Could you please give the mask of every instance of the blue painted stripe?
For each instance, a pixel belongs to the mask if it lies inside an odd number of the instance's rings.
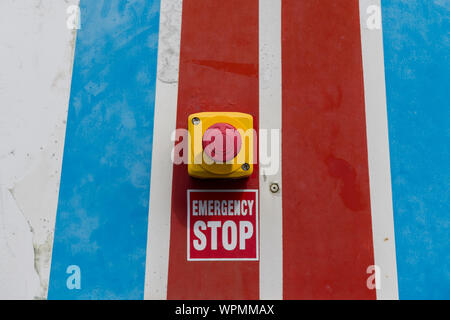
[[[445,0],[423,1],[409,0],[405,1],[383,1],[382,6],[387,93],[394,213],[399,289],[400,299],[450,299],[450,198],[450,101],[449,89],[450,77],[450,2]]]
[[[151,164],[160,2],[156,0],[81,0],[81,17],[82,29],[78,31],[62,173],[49,288],[48,299],[143,299],[144,292],[148,210]],[[70,265],[79,266],[81,273],[81,289],[68,289],[67,282],[69,276],[66,272]],[[73,277],[68,282],[76,284]]]

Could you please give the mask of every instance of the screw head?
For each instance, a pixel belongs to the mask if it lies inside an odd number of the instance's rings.
[[[201,120],[197,117],[194,117],[192,120],[192,122],[195,126],[196,125],[200,124]]]
[[[250,169],[250,165],[248,163],[244,163],[242,166],[242,170],[247,171]]]
[[[280,187],[278,183],[272,183],[270,186],[270,191],[273,193],[278,193],[280,189]]]

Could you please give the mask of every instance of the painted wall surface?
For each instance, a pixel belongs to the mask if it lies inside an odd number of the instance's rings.
[[[450,295],[450,252],[449,231],[450,209],[450,96],[448,88],[450,81],[450,1],[385,1],[383,5],[383,19],[386,77],[391,158],[393,198],[396,236],[399,293],[401,299],[448,299]]]
[[[32,0],[23,1],[5,0],[0,2],[0,182],[0,299],[45,299],[47,295],[56,211],[66,126],[70,84],[72,76],[73,54],[76,38],[76,30],[67,29],[66,23],[69,16],[66,11],[69,6],[78,4],[78,0],[54,1],[44,1]]]
[[[53,248],[49,294],[48,299],[142,299],[144,292],[145,264],[147,236],[148,200],[149,193],[158,41],[159,13],[160,1],[137,0],[133,1],[81,1],[82,29],[78,31],[66,136],[66,140]],[[71,265],[80,270],[83,280],[82,294],[67,287],[67,272]]]
[[[191,298],[269,298],[450,299],[449,196],[449,41],[450,5],[448,1],[390,0],[324,1],[263,0],[235,1],[209,0],[201,3],[197,0],[1,0],[0,5],[0,299],[144,299]],[[264,166],[250,180],[225,186],[260,189],[260,260],[255,262],[186,262],[185,188],[205,185],[187,177],[185,168],[170,162],[175,129],[184,127],[187,113],[221,108],[252,112],[258,128],[281,130],[275,140],[282,169],[272,173]],[[272,182],[282,187],[278,193],[270,192]],[[80,5],[81,25],[74,23]],[[219,182],[211,182],[207,187],[218,188]]]

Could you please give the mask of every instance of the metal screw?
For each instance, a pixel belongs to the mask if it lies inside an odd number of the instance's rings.
[[[244,163],[242,166],[242,170],[247,171],[250,169],[250,165],[248,163]]]
[[[278,184],[279,183],[272,183],[270,186],[270,190],[272,193],[276,193],[279,192],[280,188]]]
[[[194,117],[192,120],[192,122],[195,126],[196,125],[200,124],[200,119],[198,117]]]

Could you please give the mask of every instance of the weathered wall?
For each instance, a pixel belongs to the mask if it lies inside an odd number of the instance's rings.
[[[53,237],[66,122],[76,31],[68,29],[66,23],[68,15],[66,11],[70,5],[78,4],[78,0],[29,0],[25,1],[1,0],[0,5],[0,256],[0,299],[21,299],[46,298],[47,293]]]
[[[448,50],[449,1],[393,1],[360,0],[359,5],[367,146],[374,262],[380,271],[377,299],[393,299],[402,298],[440,298],[449,296],[448,217],[448,116],[446,82],[449,67]],[[64,145],[77,31],[67,27],[69,6],[78,5],[79,0],[0,0],[0,299],[44,299],[48,297],[50,270]],[[152,33],[152,43],[159,42],[155,103],[151,169],[151,180],[143,183],[150,191],[147,252],[140,251],[139,295],[143,289],[143,265],[146,253],[144,298],[167,299],[169,268],[170,229],[186,230],[175,220],[171,221],[173,166],[169,159],[172,146],[170,136],[176,125],[179,87],[200,84],[197,78],[179,84],[181,24],[192,27],[194,37],[184,34],[184,52],[198,48],[206,42],[202,37],[211,33],[208,43],[218,42],[210,57],[215,60],[219,47],[240,57],[235,41],[226,46],[219,36],[227,36],[220,28],[235,14],[229,13],[221,24],[210,18],[225,6],[220,0],[210,1],[202,22],[210,19],[216,33],[198,23],[199,12],[190,6],[197,0],[184,0],[188,5],[183,9],[182,0],[161,0],[159,34],[147,24],[137,28],[147,10],[135,11],[132,5],[153,5],[154,13],[160,0],[113,1],[87,0],[83,4],[103,10],[90,20],[84,34],[100,41],[80,53],[102,51],[103,57],[93,54],[82,61],[79,73],[93,72],[77,84],[78,94],[85,98],[84,85],[96,75],[96,64],[111,63],[103,59],[119,53],[129,59],[128,52],[142,46],[135,40],[143,31]],[[293,64],[318,65],[313,58],[320,58],[327,65],[333,60],[324,44],[335,50],[351,36],[354,52],[359,52],[356,3],[328,0],[299,2],[290,0],[260,0],[250,11],[254,18],[259,9],[259,62],[259,94],[260,128],[279,128],[282,114],[281,84],[289,73],[280,70],[287,62],[281,58],[281,45],[297,43],[291,54]],[[283,292],[283,236],[281,232],[282,202],[293,200],[275,196],[267,189],[271,180],[265,177],[260,181],[261,243],[260,275],[251,283],[255,290],[259,285],[260,297],[282,298]],[[339,61],[317,72],[325,74],[318,84],[293,101],[297,103],[314,92],[343,60]],[[103,259],[103,246],[100,255],[86,259],[101,271],[117,261]],[[98,294],[95,281],[87,281],[95,293],[71,292],[78,298],[109,298],[118,296]],[[316,41],[321,36],[304,30],[307,21],[317,29],[330,30],[322,42]],[[303,174],[286,188],[279,175],[271,177],[281,184],[284,196],[291,186],[297,187],[305,181]],[[327,245],[341,236],[323,240],[320,235],[315,241],[304,240],[306,246]],[[114,249],[115,234],[105,228],[103,240]],[[337,29],[351,24],[354,34],[336,36]],[[365,285],[366,270],[358,267],[358,286]],[[58,286],[65,286],[66,274],[64,268],[59,268]],[[350,20],[336,18],[346,6],[351,6],[351,16],[344,14]],[[103,36],[119,43],[113,50],[103,43]],[[311,48],[315,48],[308,61],[296,59]],[[130,271],[122,266],[112,273],[112,279]],[[303,80],[312,74],[291,74],[292,81]],[[296,161],[286,158],[295,165],[305,160],[303,148]],[[317,288],[331,289],[320,283],[304,292],[308,295]],[[79,185],[78,179],[69,178],[68,190]],[[352,113],[344,127],[353,121],[365,122]],[[291,121],[292,134],[299,132],[298,121]],[[307,214],[322,212],[315,202]],[[291,35],[290,40],[282,39],[281,26]],[[84,105],[89,112],[94,110],[88,97]],[[340,192],[332,184],[328,191],[334,196]],[[324,93],[334,93],[335,80]],[[107,207],[100,204],[105,217],[110,217]],[[121,226],[121,212],[116,212],[117,226]],[[201,92],[193,90],[185,96],[192,98]],[[337,117],[325,112],[327,119],[332,123]],[[331,142],[325,139],[315,141],[314,146]],[[313,175],[306,189],[319,180]],[[252,22],[257,27],[256,20],[242,19],[241,24]],[[142,82],[147,80],[152,71],[143,74]],[[172,287],[172,293],[181,288],[177,282]],[[348,71],[344,64],[337,77]],[[268,218],[272,212],[279,213],[278,218]],[[186,270],[180,269],[180,279],[186,276]],[[86,247],[96,242],[87,237]],[[110,29],[100,29],[101,23],[106,23]],[[302,283],[292,289],[296,295]],[[118,78],[128,85],[127,80],[119,74]],[[76,222],[67,220],[67,225],[76,226]],[[189,65],[192,61],[182,61],[181,66]],[[308,9],[311,13],[297,20]],[[194,58],[206,53],[201,49]],[[298,6],[298,15],[290,9]],[[245,31],[242,24],[236,34]],[[90,215],[96,213],[83,206]],[[201,44],[191,45],[194,38]],[[54,262],[59,259],[55,248]],[[289,132],[288,126],[283,126],[284,133]],[[299,33],[297,23],[304,27]],[[319,278],[327,277],[322,270]],[[119,194],[124,189],[116,185]],[[298,227],[292,234],[297,238]],[[56,293],[53,298],[65,297]],[[299,250],[290,250],[295,256]],[[299,275],[294,267],[293,276]]]

